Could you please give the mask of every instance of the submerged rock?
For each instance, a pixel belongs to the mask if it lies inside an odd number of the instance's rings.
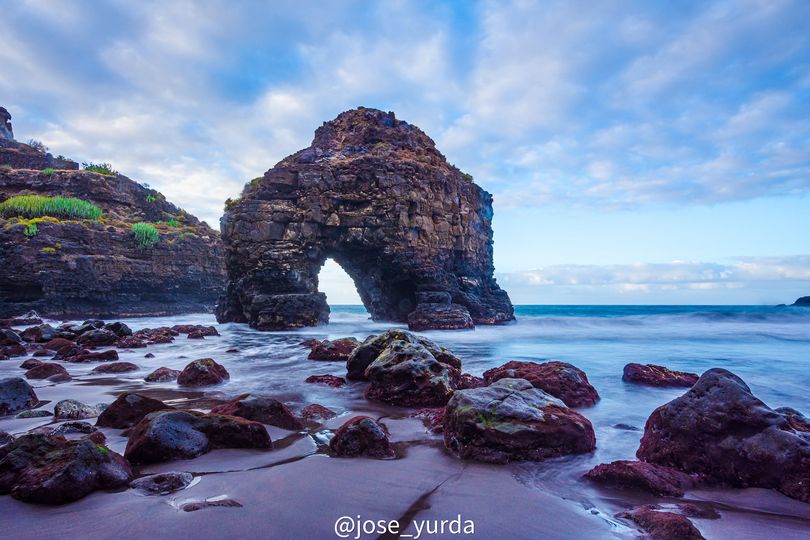
[[[489,384],[504,378],[518,378],[527,380],[535,387],[561,400],[569,407],[581,407],[592,406],[600,399],[596,390],[589,382],[585,373],[569,363],[555,361],[543,363],[511,361],[499,367],[488,370],[484,374],[484,380]]]
[[[159,411],[147,415],[133,428],[125,452],[125,457],[133,463],[151,463],[162,462],[178,459],[191,459],[215,449],[228,448],[245,448],[268,449],[272,448],[272,443],[266,428],[261,423],[236,417],[213,414],[206,415],[191,411]]]
[[[495,381],[488,387],[455,391],[447,406],[444,420],[445,446],[460,458],[499,463],[521,460],[541,460],[564,455],[588,453],[595,449],[595,435],[590,421],[579,413],[565,406],[563,402],[536,388],[527,380],[506,378]]]
[[[145,382],[166,382],[176,380],[181,371],[172,369],[165,367],[160,367],[145,377]]]
[[[139,478],[131,482],[130,487],[137,490],[146,495],[166,495],[184,489],[190,485],[194,478],[192,474],[187,472],[167,472],[151,475]]]
[[[398,340],[393,340],[366,369],[365,374],[370,384],[365,394],[367,398],[401,406],[437,406],[446,404],[458,383],[459,374],[457,369],[440,362],[421,344]]]
[[[195,360],[187,365],[178,376],[177,383],[181,386],[203,386],[219,384],[229,380],[230,376],[226,369],[211,358],[204,358]]]
[[[350,457],[365,456],[380,459],[392,459],[396,457],[395,451],[390,445],[387,433],[384,427],[373,419],[367,416],[358,416],[347,421],[339,428],[330,442],[330,448],[335,455],[342,457]]]
[[[207,508],[223,508],[234,507],[238,508],[243,506],[241,503],[233,499],[215,499],[217,500],[196,501],[182,504],[180,509],[185,512],[193,512]]]
[[[89,405],[73,399],[67,399],[57,402],[54,408],[54,415],[56,419],[66,419],[77,420],[98,417],[107,405],[105,404]]]
[[[268,397],[257,396],[253,397],[246,393],[229,402],[211,408],[211,414],[215,414],[236,416],[293,431],[301,430],[304,426],[282,402]]]
[[[30,409],[37,405],[38,399],[34,389],[23,379],[19,377],[13,377],[11,378],[0,379],[0,416],[7,415],[26,409]]]
[[[695,479],[689,475],[672,468],[640,461],[621,460],[610,463],[597,465],[583,476],[596,483],[613,487],[640,489],[656,495],[681,497],[685,490],[692,488],[696,485]]]
[[[77,344],[96,347],[103,346],[109,346],[114,345],[118,341],[119,337],[115,332],[103,329],[95,329],[82,333],[77,339]]]
[[[29,358],[19,365],[20,368],[28,370],[43,365],[44,363],[43,361],[33,358]]]
[[[79,499],[98,489],[109,489],[127,485],[133,475],[128,462],[118,454],[90,440],[67,441],[64,437],[39,433],[22,435],[9,444],[0,447],[0,494],[9,494],[14,498],[28,502],[47,504],[61,504]]]
[[[738,377],[727,370],[715,368],[704,373],[693,387],[680,397],[656,409],[648,419],[637,455],[642,460],[700,475],[704,482],[739,487],[774,488],[786,495],[810,503],[810,424],[799,421],[790,413],[773,410],[753,395],[747,385]]]
[[[50,324],[39,324],[39,325],[28,328],[21,333],[21,337],[26,341],[30,343],[42,343],[47,342],[56,337],[56,330]]]
[[[56,382],[66,382],[72,380],[72,378],[65,368],[59,364],[51,363],[42,363],[38,366],[36,366],[26,371],[25,376],[28,379],[47,379]]]
[[[332,418],[338,415],[330,409],[319,404],[311,404],[301,409],[301,416],[306,419],[313,420],[323,420]]]
[[[367,380],[365,373],[368,366],[394,341],[404,341],[408,343],[423,345],[439,362],[457,369],[461,370],[461,361],[448,350],[423,337],[408,331],[397,329],[391,329],[380,335],[371,335],[360,345],[351,352],[347,361],[347,378],[351,380]]]
[[[630,382],[652,386],[663,387],[690,387],[699,379],[699,375],[693,373],[674,371],[662,366],[650,364],[645,365],[634,363],[630,363],[624,366],[623,373],[623,380]]]
[[[311,350],[308,356],[309,360],[336,361],[347,361],[351,352],[360,345],[360,341],[351,337],[334,340],[314,340],[310,345]]]
[[[160,400],[134,393],[125,393],[120,395],[108,406],[104,410],[98,417],[96,424],[97,426],[121,429],[128,428],[138,423],[148,414],[161,410],[174,409]]]
[[[129,362],[114,362],[112,363],[100,365],[96,367],[91,371],[92,373],[111,374],[122,373],[136,371],[139,369],[137,365]]]
[[[498,324],[515,318],[507,293],[499,288],[493,276],[492,234],[492,197],[448,162],[429,137],[416,127],[395,118],[394,114],[360,107],[344,113],[317,129],[312,145],[284,159],[262,177],[246,185],[241,198],[228,202],[221,224],[229,282],[216,310],[218,320],[248,323],[261,331],[311,326],[328,322],[329,309],[324,294],[318,291],[318,273],[326,258],[332,255],[352,277],[373,319],[406,322],[416,309],[425,328],[445,327],[449,318],[446,313],[420,308],[420,292],[442,293],[451,298],[466,320],[479,324]]]
[[[618,513],[616,517],[629,520],[635,523],[648,533],[650,540],[703,540],[704,538],[690,520],[682,515],[671,512],[661,511],[654,505],[646,505],[627,512]]]
[[[307,383],[321,384],[336,388],[342,387],[346,384],[346,380],[344,378],[336,376],[329,374],[323,375],[313,375],[306,378],[304,382]]]
[[[34,418],[54,416],[50,411],[39,409],[35,410],[26,410],[19,413],[14,418],[22,419],[29,418]]]

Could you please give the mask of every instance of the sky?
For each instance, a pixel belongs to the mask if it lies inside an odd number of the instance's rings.
[[[810,3],[802,0],[535,2],[342,1],[322,2],[198,1],[60,1],[0,0],[0,104],[11,112],[17,140],[41,139],[53,152],[81,161],[110,161],[117,170],[164,193],[168,199],[217,227],[225,198],[238,196],[244,183],[311,142],[313,130],[342,111],[362,105],[391,111],[431,135],[444,155],[494,195],[495,276],[517,304],[784,304],[810,292],[810,29]],[[321,286],[332,304],[360,303],[350,279],[331,261],[321,271]]]

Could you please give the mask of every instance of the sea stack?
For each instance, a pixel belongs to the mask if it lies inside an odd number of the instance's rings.
[[[318,325],[328,321],[329,310],[324,293],[318,292],[318,272],[327,258],[333,258],[352,278],[367,309],[375,320],[406,322],[415,330],[471,328],[476,324],[500,324],[514,319],[512,303],[493,278],[492,196],[474,183],[472,177],[448,163],[431,139],[417,127],[396,118],[394,113],[363,107],[345,112],[317,129],[311,146],[297,152],[246,185],[241,198],[228,201],[221,224],[229,283],[216,311],[219,322],[243,322],[263,331]]]
[[[79,171],[78,164],[61,156],[55,158],[40,144],[24,144],[14,140],[8,112],[0,107],[0,261],[0,317],[10,317],[31,310],[50,317],[107,317],[131,315],[152,316],[212,310],[224,284],[225,274],[222,243],[217,232],[195,217],[167,201],[163,195],[118,173],[105,165]]]

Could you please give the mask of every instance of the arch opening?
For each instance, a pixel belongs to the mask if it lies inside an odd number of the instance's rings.
[[[326,301],[330,308],[340,310],[345,308],[354,312],[361,311],[368,315],[368,311],[359,293],[357,283],[334,258],[328,257],[318,271],[318,292],[326,294]]]

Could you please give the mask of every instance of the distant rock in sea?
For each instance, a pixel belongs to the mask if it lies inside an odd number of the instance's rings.
[[[805,296],[797,299],[792,305],[795,306],[810,306],[810,296]]]
[[[33,309],[49,317],[100,317],[128,315],[158,315],[211,310],[225,283],[223,248],[218,233],[192,215],[172,204],[159,192],[119,174],[106,163],[80,170],[77,163],[61,156],[53,157],[42,144],[35,141],[26,144],[14,141],[9,112],[0,106],[0,259],[0,318],[12,316]]]
[[[417,127],[396,118],[394,113],[361,107],[342,113],[316,130],[312,145],[280,161],[276,166],[247,184],[240,199],[226,201],[226,211],[221,221],[229,280],[225,295],[217,306],[217,320],[247,323],[260,330],[278,330],[327,323],[329,310],[324,293],[318,291],[318,274],[326,259],[332,257],[353,279],[363,302],[374,320],[408,322],[410,329],[464,329],[479,324],[500,324],[515,319],[508,294],[499,287],[493,275],[492,196],[473,182],[473,178],[447,162],[430,138]]]

